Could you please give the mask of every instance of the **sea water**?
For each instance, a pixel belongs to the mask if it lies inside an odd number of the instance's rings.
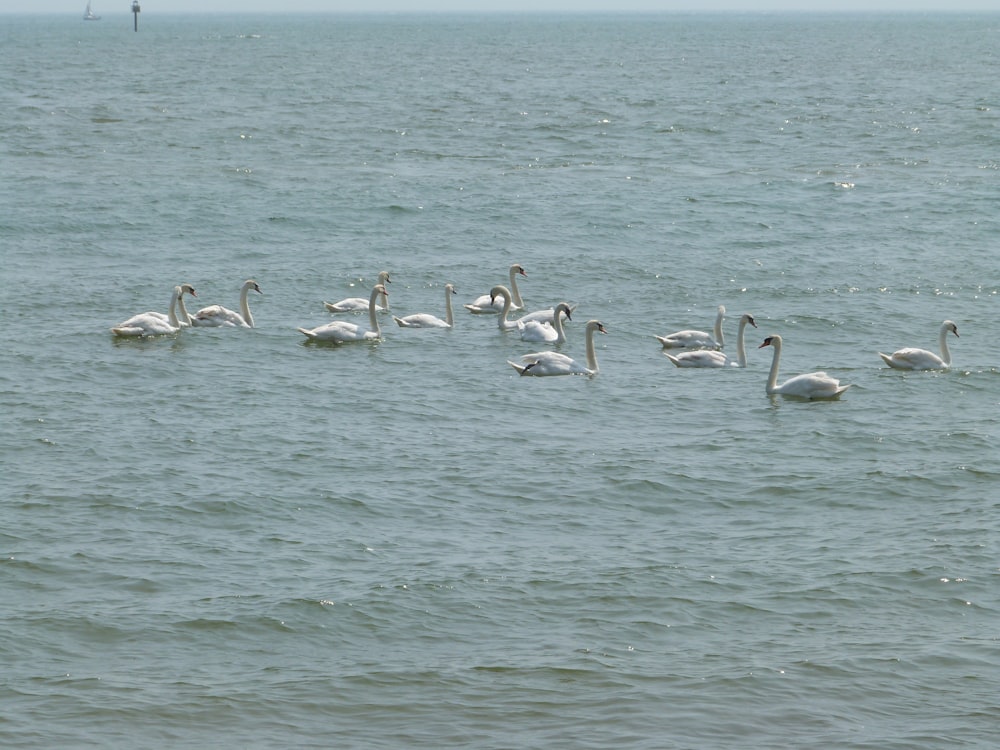
[[[0,449],[2,457],[0,744],[6,747],[723,748],[993,748],[1000,719],[1000,456],[998,442],[1000,298],[1000,15],[173,16],[144,11],[137,34],[130,14],[104,12],[100,24],[53,16],[5,16],[0,24],[0,256]],[[562,352],[583,359],[585,321],[602,320],[596,377],[522,378],[506,363],[541,347],[460,306],[506,280],[516,262],[526,309],[575,304]],[[444,313],[444,283],[458,288],[453,330],[403,330],[382,312],[380,342],[311,346],[297,330],[334,320],[322,302],[367,295],[379,271],[388,270],[391,314]],[[174,284],[192,283],[191,310],[217,302],[237,310],[244,279],[261,285],[249,298],[255,329],[196,329],[153,340],[119,340],[108,329],[137,312],[166,310]],[[740,314],[753,313],[746,370],[675,369],[654,337],[683,328],[709,329],[721,303],[729,354]],[[784,337],[780,379],[820,369],[852,386],[837,402],[799,402],[765,394],[773,333]],[[889,370],[877,355],[910,345],[935,350],[942,320],[956,322],[952,368],[929,373]]]

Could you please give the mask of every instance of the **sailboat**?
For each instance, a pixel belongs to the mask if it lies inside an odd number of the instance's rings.
[[[100,20],[101,17],[93,13],[90,0],[88,0],[86,8],[83,19],[89,21],[93,21]]]

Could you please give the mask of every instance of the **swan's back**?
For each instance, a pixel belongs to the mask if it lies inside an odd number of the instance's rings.
[[[703,368],[718,368],[730,366],[737,366],[737,362],[731,361],[729,357],[720,351],[716,350],[700,349],[701,350],[688,351],[675,354],[663,353],[676,367]]]
[[[920,369],[941,369],[947,366],[941,357],[927,350],[916,348],[903,348],[890,355],[879,352],[879,355],[888,366],[895,369],[915,370]]]
[[[419,313],[401,317],[393,316],[393,320],[401,327],[414,328],[452,328],[446,321],[428,313]]]
[[[685,330],[662,336],[656,336],[657,340],[666,348],[711,349],[719,349],[720,345],[711,334],[704,331],[692,330]]]
[[[175,327],[156,313],[142,313],[132,317],[109,330],[115,335],[125,337],[137,337],[171,334],[179,332],[181,327]]]
[[[581,363],[557,352],[542,352],[534,354],[522,356],[522,363],[518,363],[508,360],[509,364],[522,375],[540,377],[579,374],[590,374],[594,372]]]
[[[839,381],[824,372],[813,372],[792,377],[777,387],[774,392],[783,395],[810,399],[825,398],[833,398],[838,396],[848,389],[850,385],[840,385]]]
[[[297,328],[297,330],[312,340],[325,341],[346,342],[379,339],[379,334],[356,323],[344,321],[334,321],[312,329]]]
[[[194,315],[192,324],[196,326],[205,327],[250,327],[244,320],[241,314],[220,305],[213,305],[200,310]]]

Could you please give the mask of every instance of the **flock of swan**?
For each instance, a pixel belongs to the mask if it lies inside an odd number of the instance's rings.
[[[248,297],[250,290],[263,294],[256,280],[247,280],[240,289],[239,312],[217,305],[205,307],[192,314],[185,308],[184,295],[197,296],[191,283],[174,286],[167,314],[154,311],[137,314],[110,329],[118,337],[148,337],[175,334],[187,327],[254,328]],[[522,265],[514,264],[509,267],[508,285],[496,284],[489,292],[463,306],[471,313],[496,315],[500,332],[517,331],[523,341],[557,345],[566,341],[563,319],[571,320],[574,307],[565,302],[510,319],[510,312],[525,310],[516,279],[527,274]],[[743,314],[739,320],[735,359],[723,352],[725,341],[722,325],[727,311],[719,305],[712,333],[689,329],[655,337],[662,345],[664,355],[677,367],[706,368],[746,367],[745,334],[746,326],[758,327],[751,313]],[[382,335],[377,313],[389,313],[388,272],[382,271],[368,298],[358,297],[323,304],[330,313],[368,312],[368,326],[339,318],[312,328],[297,328],[309,341],[340,343],[380,340]],[[521,355],[519,362],[507,361],[522,376],[594,375],[598,373],[594,334],[608,332],[601,320],[589,320],[585,327],[585,361],[581,362],[559,352],[548,350]],[[772,347],[773,355],[765,393],[809,399],[835,399],[850,387],[823,372],[804,373],[777,383],[783,338],[772,334],[757,348]],[[959,335],[955,322],[947,320],[940,325],[938,343],[941,356],[925,349],[906,347],[889,354],[877,352],[888,367],[904,370],[926,370],[947,369],[951,363],[947,334]],[[425,312],[392,318],[401,328],[454,328],[453,295],[457,294],[453,284],[445,284],[445,319]]]

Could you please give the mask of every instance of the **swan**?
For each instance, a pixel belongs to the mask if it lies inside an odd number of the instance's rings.
[[[503,297],[502,305],[497,319],[499,330],[503,332],[513,330],[517,328],[517,321],[510,320],[506,319],[512,306],[511,291],[504,286],[498,285],[492,288],[489,296],[491,306],[497,297]]]
[[[721,351],[704,349],[681,352],[675,355],[665,352],[665,356],[677,367],[709,368],[730,367],[746,368],[747,360],[744,343],[745,328],[747,324],[757,327],[754,319],[751,314],[747,313],[740,318],[737,337],[737,357],[735,361]]]
[[[496,301],[491,290],[490,294],[482,295],[470,303],[463,306],[474,314],[495,314],[501,312],[502,307]],[[522,310],[524,306],[518,288],[517,275],[528,276],[525,270],[520,264],[512,264],[509,269],[508,275],[512,306],[513,310]]]
[[[829,376],[824,371],[798,375],[787,380],[779,386],[777,382],[782,342],[782,338],[778,335],[773,335],[766,338],[759,348],[770,346],[774,347],[773,358],[766,387],[767,394],[772,395],[776,394],[811,399],[826,399],[839,397],[851,385],[840,385],[838,380]]]
[[[942,369],[950,367],[951,363],[951,355],[947,342],[947,334],[950,332],[959,337],[956,324],[949,320],[945,320],[940,327],[939,338],[940,357],[932,352],[917,348],[904,348],[896,351],[890,355],[879,352],[879,355],[888,366],[895,369],[915,370]]]
[[[592,320],[587,323],[585,331],[586,339],[586,366],[562,353],[550,351],[532,353],[520,357],[523,364],[507,361],[521,376],[553,376],[577,374],[594,375],[599,372],[594,343],[594,332],[607,333],[605,326],[599,320]]]
[[[371,291],[368,307],[370,330],[356,323],[344,321],[334,321],[312,329],[297,328],[311,341],[351,342],[355,341],[378,340],[382,337],[376,313],[376,301],[379,295],[389,296],[383,284],[376,284]]]
[[[369,305],[368,299],[357,297],[343,299],[336,303],[324,302],[326,309],[331,312],[344,312],[363,311],[368,309]],[[379,272],[376,284],[384,285],[391,282],[388,270]],[[376,311],[384,311],[388,310],[388,296],[387,294],[382,297],[382,306],[376,306]]]
[[[523,317],[515,321],[522,340],[529,341],[535,341],[558,344],[563,344],[566,340],[561,318],[564,314],[567,320],[571,320],[571,307],[566,303],[559,303],[555,309],[556,313],[552,323],[531,320],[525,321]]]
[[[135,315],[109,330],[117,336],[130,337],[139,337],[174,334],[180,331],[182,326],[176,315],[176,306],[183,293],[189,290],[193,295],[193,288],[186,284],[173,287],[168,314],[152,311]]]
[[[263,294],[255,280],[246,280],[242,286],[240,296],[240,314],[220,305],[215,305],[204,308],[195,313],[192,319],[192,325],[202,327],[233,327],[254,328],[254,321],[250,311],[247,295],[250,290]]]
[[[724,336],[722,330],[722,324],[726,311],[724,305],[718,305],[714,330],[714,336],[704,331],[692,330],[683,330],[663,336],[655,336],[665,348],[712,349],[721,349],[724,345]]]
[[[446,319],[443,320],[431,314],[423,313],[414,314],[402,317],[392,317],[400,327],[419,328],[453,328],[453,311],[451,298],[456,292],[453,284],[445,284],[445,297]]]

